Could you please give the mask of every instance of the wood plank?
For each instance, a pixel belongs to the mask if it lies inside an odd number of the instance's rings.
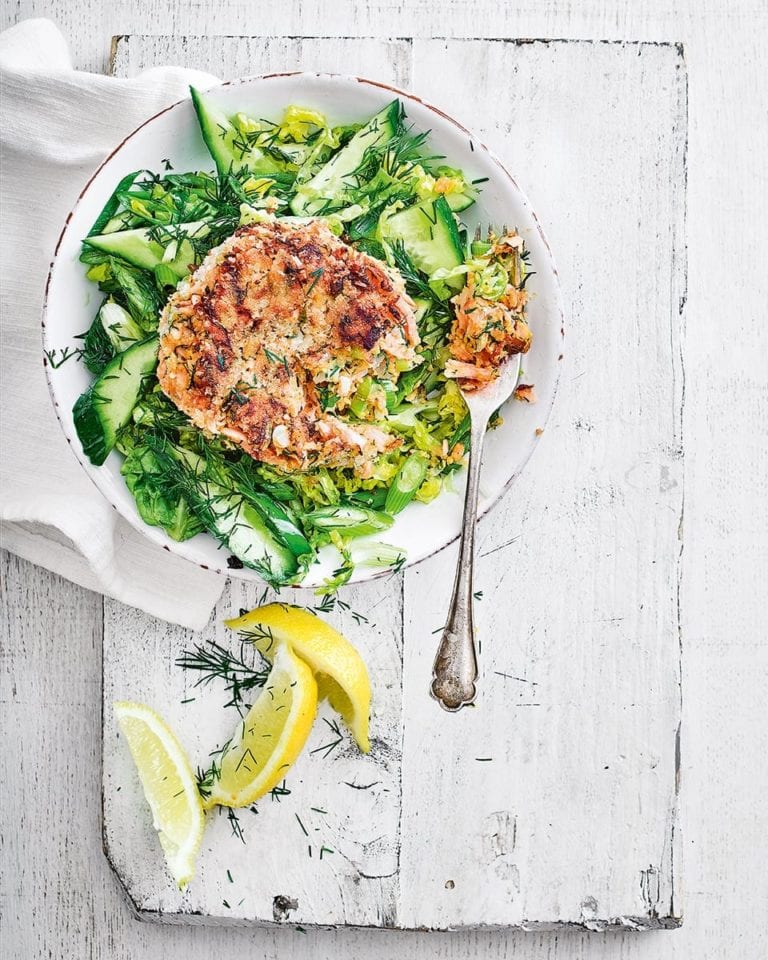
[[[404,714],[406,727],[400,877],[380,877],[398,841],[389,797],[390,828],[382,861],[365,870],[380,882],[350,893],[355,871],[336,873],[331,891],[320,894],[306,863],[272,864],[300,902],[290,921],[418,926],[581,924],[591,929],[614,923],[640,927],[675,924],[679,911],[674,898],[675,737],[679,715],[676,591],[677,531],[681,493],[679,361],[676,300],[682,269],[671,262],[680,245],[684,84],[678,83],[679,55],[674,48],[419,42],[413,86],[491,140],[525,186],[541,187],[531,198],[550,231],[570,291],[576,340],[557,417],[529,471],[481,532],[480,587],[495,606],[479,604],[481,637],[504,636],[515,657],[485,645],[483,698],[475,711],[447,718],[425,695],[436,629],[445,608],[453,560],[447,553],[407,574]],[[233,855],[223,831],[210,832],[201,876],[219,877],[181,901],[171,889],[158,892],[159,866],[138,872],[135,863],[151,862],[151,832],[126,847],[131,805],[111,808],[116,792],[106,790],[107,844],[134,901],[143,911],[230,919],[221,906],[222,849]],[[205,57],[231,56],[235,74],[290,68],[291,55],[307,69],[327,69],[322,41],[304,41],[319,59],[305,59],[301,40],[271,40],[262,57],[255,38],[188,39],[172,49],[169,38],[131,38],[116,45],[115,67],[130,73],[153,64],[153,57],[217,70]],[[638,211],[625,201],[633,176],[640,180],[660,223],[673,222],[673,229],[651,233],[663,281],[655,287],[630,258],[611,261],[613,244],[639,244]],[[134,612],[109,604],[105,644],[116,654],[127,628],[157,641],[158,629]],[[276,890],[271,880],[248,882],[239,918],[270,922]],[[486,93],[494,76],[518,77],[504,110],[514,149],[498,138],[498,104]],[[649,71],[658,77],[633,127],[622,131],[617,120],[647,86]],[[130,773],[109,735],[105,741],[105,774],[126,780]],[[387,637],[390,660],[374,666],[398,690],[397,635]],[[585,262],[608,263],[607,270],[590,272],[589,313],[579,290]],[[655,132],[645,150],[626,163],[641,121]],[[331,789],[303,759],[301,788]],[[545,582],[554,573],[562,584],[555,600],[524,585]],[[163,629],[164,663],[188,639]],[[152,681],[158,694],[172,687],[178,684],[169,667]],[[590,144],[613,136],[614,154],[597,159]],[[576,792],[573,823],[562,819],[564,791]],[[397,750],[393,700],[382,717]],[[620,208],[620,216],[595,215],[605,196]],[[651,304],[652,337],[640,337],[645,305]],[[397,82],[408,87],[406,59],[396,60]],[[285,821],[285,799],[269,827],[278,830]],[[608,373],[582,383],[587,366]],[[583,224],[595,220],[596,236],[583,238]],[[104,695],[109,701],[114,680],[109,666]],[[637,810],[622,809],[640,790]],[[461,844],[445,845],[445,836],[463,837]],[[611,676],[611,696],[605,696],[604,677]],[[451,81],[445,64],[460,65]],[[578,90],[576,104],[563,90]],[[466,810],[476,813],[467,831]],[[644,363],[655,373],[641,377]]]
[[[190,678],[172,664],[178,655],[194,642],[218,641],[231,647],[233,639],[219,622],[239,609],[255,607],[262,590],[240,582],[231,582],[202,637],[157,621],[123,605],[107,601],[105,617],[105,672],[104,809],[106,850],[136,909],[146,916],[236,920],[370,926],[394,926],[399,842],[402,660],[402,576],[345,589],[343,600],[371,622],[359,621],[338,609],[329,616],[364,653],[374,688],[371,756],[363,757],[347,739],[327,757],[322,747],[335,739],[325,721],[334,717],[324,705],[310,741],[289,779],[290,796],[258,803],[258,818],[246,811],[240,817],[247,843],[233,842],[229,820],[221,816],[207,831],[199,867],[199,879],[183,897],[165,879],[154,833],[147,820],[141,832],[133,827],[141,794],[123,744],[118,741],[109,704],[115,699],[136,699],[151,703],[182,733],[191,755],[202,759],[230,736],[238,715],[221,709],[223,690],[189,690]],[[410,65],[410,44],[406,41],[281,38],[195,38],[135,37],[115,39],[114,71],[127,76],[160,62],[199,66],[227,76],[301,68],[331,71],[338,64],[392,82],[405,82]],[[281,591],[281,598],[308,605],[319,602],[309,590]],[[125,637],[141,638],[139,650],[126,645]],[[262,866],[252,868],[255,848]],[[229,885],[227,869],[237,882]]]
[[[680,49],[667,45],[427,41],[414,41],[414,88],[430,100],[445,104],[493,147],[529,194],[556,251],[568,310],[564,377],[554,416],[535,457],[502,504],[480,525],[478,631],[481,644],[481,695],[475,708],[450,717],[425,700],[436,637],[447,606],[455,560],[452,550],[407,572],[405,590],[404,739],[400,922],[405,926],[580,924],[596,930],[612,924],[643,927],[674,926],[679,918],[677,803],[680,657],[677,596],[682,508],[680,305],[684,295],[685,73]],[[489,96],[495,78],[505,78],[503,101]]]
[[[122,36],[113,38],[112,55],[112,72],[117,76],[133,76],[142,70],[161,64],[173,64],[207,70],[224,79],[295,70],[357,74],[405,87],[409,84],[411,59],[410,41],[406,39],[385,39],[373,37],[352,37],[337,39],[325,37],[299,37],[145,36]]]
[[[91,877],[102,867],[105,880],[109,872],[101,856],[94,863],[92,837],[98,840],[99,826],[96,802],[100,789],[99,762],[101,715],[100,690],[102,616],[102,598],[4,551],[0,551],[0,701],[4,743],[0,755],[0,781],[2,785],[2,912],[0,940],[6,957],[44,957],[54,940],[59,943],[76,942],[81,934],[81,917],[78,907],[82,878]],[[43,910],[46,922],[38,922]]]

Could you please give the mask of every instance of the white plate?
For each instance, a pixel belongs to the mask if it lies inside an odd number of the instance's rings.
[[[297,103],[320,109],[334,124],[365,120],[397,96],[404,102],[408,119],[419,130],[431,130],[429,147],[473,179],[487,177],[479,201],[461,216],[472,231],[476,224],[515,225],[526,239],[535,276],[530,283],[529,321],[534,335],[532,350],[523,359],[523,382],[535,384],[537,403],[530,405],[510,400],[504,410],[504,425],[489,434],[485,449],[480,509],[487,512],[523,468],[537,443],[536,429],[545,426],[556,392],[562,352],[563,314],[557,274],[549,247],[528,200],[495,156],[466,129],[436,108],[407,93],[372,81],[325,74],[300,73],[241,79],[216,88],[210,95],[229,112],[279,119],[286,104]],[[87,184],[62,231],[49,276],[43,318],[44,351],[80,345],[77,335],[89,328],[103,295],[85,278],[85,268],[78,260],[82,241],[120,179],[135,169],[162,171],[167,157],[177,172],[214,168],[201,137],[190,99],[171,106],[142,124],[113,151]],[[71,360],[55,370],[44,360],[54,406],[74,454],[100,491],[127,521],[157,544],[201,566],[242,579],[260,580],[255,571],[227,569],[228,552],[206,533],[180,544],[142,521],[120,473],[121,456],[113,451],[102,466],[92,466],[83,453],[72,422],[72,405],[93,379],[83,364]],[[453,491],[445,491],[429,505],[411,503],[381,539],[404,550],[408,566],[432,554],[458,537],[461,528],[464,470],[452,480]],[[328,548],[308,573],[304,586],[319,586],[339,563],[338,553]],[[363,581],[381,574],[381,570],[357,567],[351,582]]]

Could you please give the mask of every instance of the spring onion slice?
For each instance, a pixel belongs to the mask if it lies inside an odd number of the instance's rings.
[[[396,514],[402,510],[412,501],[425,478],[427,471],[427,460],[419,454],[412,454],[405,461],[396,475],[388,492],[385,504],[385,512],[392,515]]]
[[[385,513],[360,507],[340,505],[337,506],[320,508],[305,515],[304,521],[318,530],[335,531],[346,537],[356,537],[378,532],[391,526],[393,522],[392,517]]]

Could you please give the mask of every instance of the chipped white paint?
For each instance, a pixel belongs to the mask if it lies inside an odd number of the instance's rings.
[[[437,12],[433,0],[402,3],[316,0],[259,7],[236,0],[191,5],[171,0],[140,5],[119,0],[106,8],[88,1],[22,0],[3,9],[2,24],[30,15],[52,15],[69,35],[76,64],[100,71],[106,64],[110,36],[119,32],[389,35],[622,37],[684,40],[692,79],[688,233],[690,270],[685,402],[685,546],[681,595],[685,649],[684,801],[686,922],[676,933],[601,937],[572,931],[519,935],[514,931],[379,935],[375,932],[166,928],[133,922],[99,848],[99,791],[101,602],[92,595],[15,559],[4,559],[4,645],[1,697],[10,735],[0,756],[3,798],[2,943],[12,957],[176,958],[230,957],[363,958],[555,958],[753,958],[768,954],[765,880],[767,767],[756,760],[768,751],[764,693],[768,656],[762,628],[766,577],[765,451],[768,447],[766,408],[765,241],[757,229],[768,218],[768,192],[755,161],[768,150],[763,93],[766,10],[754,0],[738,0],[726,6],[706,0],[669,5],[658,0],[636,5],[617,0],[541,4],[445,1]],[[550,572],[553,583],[572,568],[574,518],[563,533],[542,493],[527,488],[531,473],[516,486],[520,541],[483,559],[511,556],[491,572],[527,603],[538,618],[544,605],[524,564],[536,553],[535,537],[562,535],[567,554]],[[609,286],[590,239],[586,272],[564,262],[561,217],[587,197],[555,194],[539,170],[528,171],[517,159],[515,169],[548,227],[578,318],[590,315],[590,282]],[[516,663],[540,654],[547,678],[564,658],[583,679],[587,654],[624,627],[608,620],[547,637],[507,634]],[[485,807],[481,843],[472,847],[512,889],[509,867],[522,843],[512,807],[506,802]],[[586,691],[560,677],[550,701],[563,706],[570,697],[607,716],[625,678],[594,662]],[[572,447],[567,417],[548,429],[530,471],[544,458],[555,477],[572,477],[573,466],[555,461],[555,446]],[[583,828],[602,782],[583,773],[578,791],[559,794],[560,806]],[[631,896],[665,905],[663,856],[643,862]],[[544,722],[523,728],[530,745],[522,780],[527,790],[554,788],[541,780]],[[642,743],[647,734],[625,716],[614,728],[596,731],[620,756],[619,741]],[[733,340],[723,351],[723,250],[742,278],[727,294]],[[648,811],[645,791],[626,792],[619,772],[611,788],[629,818]],[[593,439],[584,471],[596,469],[603,417],[594,411],[579,427]],[[600,924],[604,906],[597,888],[584,891],[580,909],[586,926]],[[580,404],[592,405],[569,338],[570,385]],[[456,113],[448,68],[429,82],[445,84],[445,97],[426,85],[418,88]],[[579,86],[571,77],[561,92],[562,115],[580,136],[572,100]],[[486,671],[493,628],[485,593],[480,609]],[[615,168],[629,198],[637,185],[621,172],[631,152],[616,149]],[[605,587],[582,577],[582,605],[602,599]],[[500,510],[480,529],[491,550],[505,541],[495,529]],[[470,802],[472,814],[484,794],[493,762],[480,764],[483,776]],[[501,677],[514,701],[527,702],[527,685]],[[603,862],[616,870],[625,853],[620,845],[603,849]],[[578,517],[596,513],[593,501],[585,494],[571,501]],[[174,47],[157,40],[157,62],[179,58]],[[564,599],[552,590],[553,619],[565,618]],[[599,229],[610,228],[616,200],[599,215]],[[541,676],[513,673],[531,680],[531,703],[543,687]],[[406,693],[406,706],[425,689],[417,676]],[[653,486],[646,467],[628,478]],[[209,68],[227,74],[218,52]],[[567,712],[555,733],[569,737]],[[607,605],[595,619],[621,616]],[[549,168],[550,183],[559,184],[562,170]],[[485,56],[471,61],[472,70],[484,71]],[[472,111],[465,115],[474,128],[484,121]],[[501,664],[499,643],[493,644],[490,658]],[[515,715],[542,711],[531,706],[515,708]],[[412,609],[414,587],[408,584],[405,599]],[[568,614],[569,626],[586,618]],[[432,637],[417,638],[431,651]],[[607,142],[593,141],[596,154]]]
[[[136,697],[161,707],[197,758],[227,739],[233,721],[206,690],[191,704],[178,705],[190,693],[173,661],[190,637],[108,601],[105,622],[105,827],[108,852],[137,909],[145,913],[273,922],[275,896],[292,901],[291,922],[443,928],[504,925],[675,926],[681,911],[675,890],[676,818],[676,737],[680,716],[677,578],[682,491],[679,302],[684,290],[682,246],[686,87],[681,53],[675,46],[427,40],[399,41],[206,39],[189,41],[137,36],[115,42],[115,72],[132,72],[169,57],[183,63],[223,61],[225,76],[250,69],[332,68],[343,61],[347,70],[401,83],[449,109],[495,147],[519,181],[536,189],[573,307],[562,398],[536,458],[480,531],[478,568],[481,693],[477,707],[449,717],[427,696],[430,666],[449,597],[456,552],[449,550],[405,574],[402,618],[399,580],[349,590],[349,603],[365,612],[375,596],[386,639],[354,626],[376,684],[374,735],[385,748],[364,759],[350,751],[304,755],[290,779],[293,793],[279,804],[261,802],[252,833],[265,869],[250,870],[251,850],[229,840],[224,818],[207,835],[198,879],[182,897],[164,879],[152,831],[132,829],[139,789],[108,709],[114,697]],[[515,77],[501,112],[490,91],[496,76]],[[376,781],[373,797],[343,785]],[[578,77],[564,115],[562,88]],[[327,731],[321,722],[309,747],[319,747]],[[219,618],[235,609],[229,595],[220,603]],[[404,654],[402,697],[399,652],[402,621]],[[226,888],[226,869],[239,878],[234,891]],[[318,822],[310,807],[330,810]],[[406,747],[400,756],[401,711]],[[595,154],[594,141],[612,144]],[[335,851],[319,861],[322,845]]]

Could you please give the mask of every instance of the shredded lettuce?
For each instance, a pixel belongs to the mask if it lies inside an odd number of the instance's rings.
[[[462,171],[456,168],[445,166],[439,166],[427,171],[422,165],[417,165],[413,171],[416,191],[420,199],[433,199],[440,195],[449,196],[453,194],[476,194],[475,188],[466,179]]]
[[[415,496],[416,500],[423,503],[428,503],[435,499],[441,492],[443,485],[443,481],[441,477],[433,472],[424,481]]]
[[[468,260],[464,263],[450,269],[443,268],[436,271],[429,277],[429,286],[440,297],[449,297],[455,292],[447,282],[455,278],[473,275],[476,294],[490,300],[498,300],[503,296],[509,283],[508,273],[498,261],[493,261],[487,258],[474,258]]]
[[[129,450],[121,468],[126,484],[133,495],[141,518],[149,525],[162,527],[174,540],[181,541],[191,538],[204,529],[204,524],[192,511],[176,485],[169,477],[152,450],[147,445],[137,444]]]
[[[299,143],[305,142],[313,135],[321,134],[328,146],[338,147],[338,140],[330,129],[326,117],[318,111],[295,105],[288,105],[278,128],[278,135],[281,140]]]

